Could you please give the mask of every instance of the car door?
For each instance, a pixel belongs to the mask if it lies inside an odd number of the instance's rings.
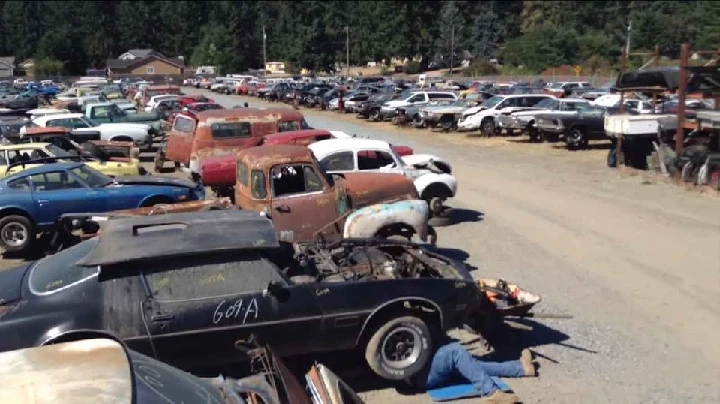
[[[281,239],[288,241],[316,241],[316,232],[321,231],[326,238],[335,238],[342,234],[339,224],[331,225],[338,217],[335,192],[333,187],[327,182],[323,174],[318,172],[311,164],[302,164],[276,165],[270,171],[271,207],[270,216]]]
[[[283,354],[312,347],[321,322],[321,311],[311,284],[293,286],[283,279],[276,266],[256,250],[247,250],[219,254],[194,256],[160,261],[140,267],[149,289],[147,303],[142,313],[152,338],[152,344],[159,360],[183,367],[243,361],[243,355],[236,351],[235,344],[238,340],[246,340],[254,333],[261,342],[269,344]],[[276,287],[270,292],[264,293],[272,281]]]
[[[37,174],[30,176],[35,204],[38,212],[37,217],[38,224],[52,224],[64,213],[104,212],[107,210],[107,196],[104,190],[95,189],[90,187],[70,171],[60,170]]]

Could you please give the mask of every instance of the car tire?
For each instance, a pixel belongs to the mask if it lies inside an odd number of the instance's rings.
[[[422,129],[427,127],[424,118],[423,118],[418,114],[416,114],[413,120],[413,126],[418,129]]]
[[[482,122],[481,127],[481,132],[484,137],[491,137],[495,135],[495,125],[494,120],[490,119],[487,119]]]
[[[410,378],[422,370],[432,358],[432,337],[430,329],[422,319],[411,315],[392,318],[377,328],[369,340],[365,349],[365,359],[371,369],[379,376],[387,380],[397,381]]]
[[[24,252],[30,249],[35,242],[36,234],[36,227],[32,220],[25,216],[19,215],[9,215],[0,219],[0,246],[7,252]]]
[[[379,110],[372,110],[370,113],[369,118],[371,121],[376,122],[380,121],[381,119]]]
[[[588,142],[587,137],[584,132],[581,128],[572,128],[566,136],[566,144],[568,150],[573,150],[584,149],[587,145]]]

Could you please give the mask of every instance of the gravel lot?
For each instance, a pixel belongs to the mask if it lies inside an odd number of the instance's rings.
[[[456,133],[438,133],[358,120],[352,115],[301,109],[312,127],[343,131],[413,147],[416,153],[436,154],[450,160],[459,183],[458,196],[449,202],[456,210],[459,223],[438,230],[438,245],[448,254],[472,264],[476,278],[498,276],[514,281],[543,296],[538,313],[572,315],[573,319],[536,319],[522,322],[533,330],[513,329],[506,343],[498,347],[498,357],[516,358],[522,347],[530,347],[539,355],[540,378],[505,380],[525,403],[629,402],[677,403],[682,402],[720,402],[720,388],[717,381],[720,370],[720,304],[710,298],[720,293],[720,214],[717,196],[699,194],[637,174],[619,173],[604,166],[606,151],[598,144],[595,150],[572,152],[550,145],[527,144],[514,140],[472,138]],[[358,360],[327,358],[368,402],[389,403],[411,403],[432,402],[426,395],[409,395],[371,377]],[[251,107],[264,105],[255,98],[215,95],[210,96],[227,107],[249,102]],[[17,261],[4,259],[0,265],[6,267]]]

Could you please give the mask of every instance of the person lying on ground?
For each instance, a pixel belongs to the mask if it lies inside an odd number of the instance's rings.
[[[519,360],[500,362],[489,362],[483,361],[473,356],[459,342],[453,342],[442,346],[436,351],[429,365],[409,382],[413,387],[422,389],[426,391],[448,386],[454,381],[462,379],[473,384],[481,397],[480,402],[501,404],[510,403],[515,403],[519,401],[516,395],[502,391],[501,387],[497,384],[493,377],[537,377],[535,366],[530,350],[524,349]]]

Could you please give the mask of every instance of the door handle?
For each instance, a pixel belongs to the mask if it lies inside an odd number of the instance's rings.
[[[278,211],[283,213],[287,213],[290,212],[290,207],[286,205],[281,205],[274,208]]]
[[[152,315],[151,319],[153,322],[157,322],[168,321],[174,319],[174,315],[170,314],[158,314],[153,316]]]
[[[49,203],[49,200],[38,200],[38,202],[37,200],[38,204],[45,204]]]

